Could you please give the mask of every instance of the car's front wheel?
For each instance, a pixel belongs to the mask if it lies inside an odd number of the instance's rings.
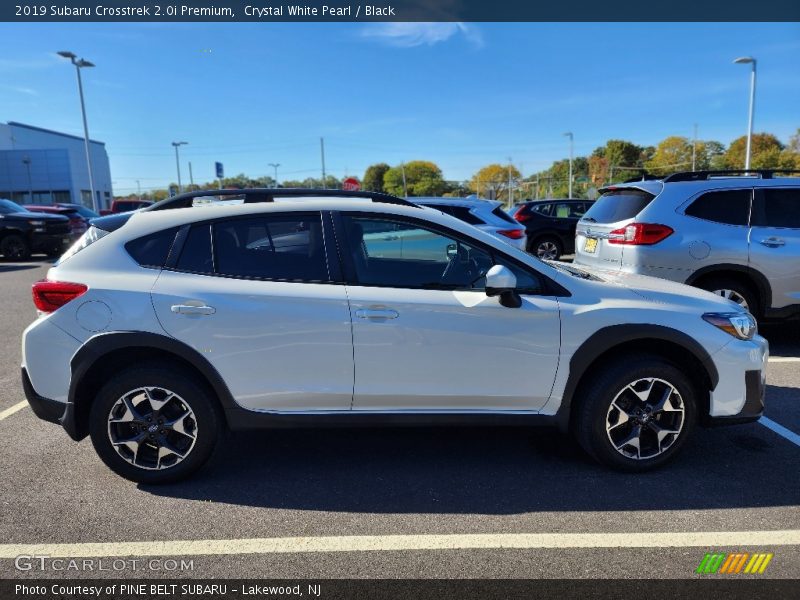
[[[29,244],[23,236],[15,234],[11,234],[4,237],[0,243],[0,252],[6,259],[13,260],[27,260],[31,254],[31,249]]]
[[[589,454],[604,464],[621,470],[635,472],[649,470],[670,461],[682,448],[696,421],[697,393],[692,383],[682,371],[668,361],[656,356],[633,359],[628,358],[606,365],[603,370],[590,373],[590,381],[584,381],[580,389],[582,395],[576,408],[574,429],[579,442]]]
[[[222,420],[211,393],[194,375],[179,368],[168,370],[158,365],[143,365],[139,367],[130,368],[117,375],[100,390],[92,406],[90,414],[90,435],[96,451],[105,464],[119,475],[133,481],[152,484],[173,482],[187,477],[202,467],[212,454],[220,433]]]

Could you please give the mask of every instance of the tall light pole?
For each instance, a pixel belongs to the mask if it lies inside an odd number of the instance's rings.
[[[563,135],[569,138],[569,172],[568,193],[568,197],[571,198],[573,197],[573,153],[574,137],[572,132],[567,132]]]
[[[275,186],[277,189],[278,185],[278,167],[281,166],[280,163],[269,163],[268,166],[270,166],[274,168],[274,178]]]
[[[695,123],[693,127],[692,155],[692,171],[694,172],[696,169],[696,157],[697,139],[698,125]]]
[[[320,136],[321,165],[322,177],[322,183],[321,188],[324,189],[326,188],[326,180],[325,159],[324,138]]]
[[[740,57],[734,60],[734,64],[751,64],[750,98],[749,103],[748,130],[746,147],[745,166],[745,170],[750,170],[751,154],[751,146],[753,127],[756,78],[756,66],[757,62],[755,58],[747,56],[745,57]]]
[[[509,211],[512,209],[513,205],[512,179],[512,158],[508,157],[509,164],[508,167],[508,199]]]
[[[179,154],[179,147],[182,145],[188,145],[188,142],[183,141],[175,142],[173,140],[172,144],[175,150],[177,173],[178,193],[182,193],[182,189],[180,169]]]
[[[69,59],[76,68],[77,77],[84,131],[85,150],[92,203],[92,207],[95,212],[99,211],[98,201],[96,197],[90,153],[90,144],[84,98],[82,86],[81,69],[95,66],[93,63],[82,58],[78,60],[77,55],[69,51],[59,51],[57,54],[63,57]]]

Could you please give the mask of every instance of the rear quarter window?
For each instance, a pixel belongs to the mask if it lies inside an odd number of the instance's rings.
[[[499,206],[497,206],[492,210],[492,214],[497,217],[504,221],[515,224],[518,223],[510,216]]]
[[[176,234],[177,227],[148,235],[128,242],[125,247],[130,256],[142,267],[161,268],[165,263]]]
[[[645,191],[631,188],[626,188],[607,191],[599,197],[585,214],[584,219],[592,219],[598,223],[615,223],[621,221],[634,219],[642,210],[648,206],[655,196]]]

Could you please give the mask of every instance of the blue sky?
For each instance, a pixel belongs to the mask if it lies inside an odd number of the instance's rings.
[[[465,179],[486,163],[513,161],[525,176],[568,154],[565,131],[574,131],[576,154],[587,154],[611,137],[650,145],[671,134],[691,136],[694,122],[699,125],[699,138],[728,142],[746,131],[749,67],[730,64],[735,57],[750,54],[759,59],[755,130],[774,132],[785,142],[800,124],[800,24],[390,24],[124,24],[0,24],[0,121],[16,121],[82,135],[74,69],[53,53],[66,48],[98,64],[83,73],[91,137],[107,142],[116,193],[135,191],[137,178],[144,190],[176,180],[171,140],[189,141],[182,149],[183,176],[191,160],[196,182],[213,179],[213,161],[223,161],[227,174],[272,175],[267,163],[280,162],[280,180],[320,174],[319,137],[325,136],[328,173],[361,175],[370,163],[428,159],[439,163],[448,179]]]

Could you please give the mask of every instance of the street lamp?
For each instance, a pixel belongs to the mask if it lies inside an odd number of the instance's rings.
[[[172,144],[175,150],[177,173],[178,193],[182,193],[182,188],[180,171],[179,154],[179,147],[182,145],[188,145],[188,142],[183,141],[175,142],[173,140]]]
[[[573,151],[574,137],[572,132],[567,132],[563,135],[569,138],[569,172],[568,193],[568,197],[571,198],[573,197]]]
[[[83,123],[85,148],[90,190],[92,202],[92,207],[95,212],[99,211],[98,201],[96,197],[90,153],[88,126],[86,114],[81,75],[81,69],[95,66],[93,63],[82,58],[78,59],[76,55],[69,51],[59,51],[57,54],[65,58],[69,59],[76,69]]]
[[[277,189],[278,185],[278,167],[281,166],[280,163],[269,163],[268,166],[270,166],[274,168],[274,178],[275,186]]]
[[[26,165],[27,171],[28,186],[29,198],[29,202],[33,205],[32,185],[31,170],[31,161],[30,157],[26,155],[22,158],[22,163]]]
[[[734,59],[734,64],[751,64],[751,76],[750,93],[747,140],[746,145],[745,170],[750,170],[751,152],[751,146],[753,126],[756,77],[756,59],[752,57],[747,56]]]

